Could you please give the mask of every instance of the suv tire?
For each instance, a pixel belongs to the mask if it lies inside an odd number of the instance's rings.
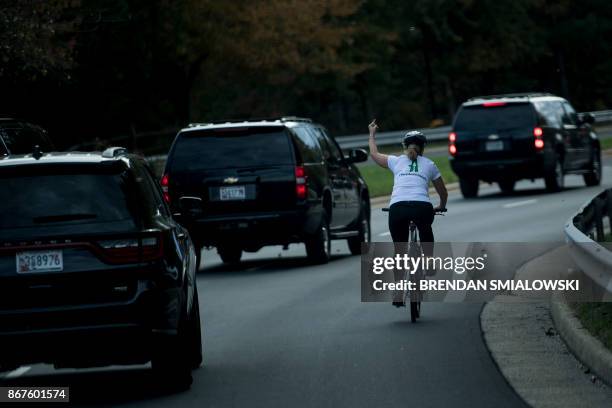
[[[462,194],[464,198],[472,198],[477,197],[478,193],[479,185],[479,180],[471,178],[459,178],[460,189]]]
[[[371,241],[371,237],[370,220],[368,216],[368,210],[367,212],[368,205],[366,201],[362,199],[359,223],[358,229],[359,233],[357,236],[348,238],[347,241],[349,249],[352,255],[361,255],[361,243],[368,243]]]
[[[174,391],[181,391],[189,389],[193,381],[192,374],[192,368],[194,364],[192,360],[192,342],[190,326],[190,322],[186,319],[182,319],[178,330],[178,334],[162,341],[157,345],[151,362],[155,377],[161,387],[167,389]]]
[[[602,170],[601,163],[601,154],[599,149],[595,149],[592,156],[591,161],[591,168],[589,172],[583,175],[584,181],[587,186],[595,186],[600,185],[601,181]]]
[[[504,194],[508,195],[513,193],[515,187],[516,181],[514,180],[505,180],[503,181],[499,181],[498,183],[499,187],[503,194]]]
[[[554,168],[548,172],[548,173],[545,177],[545,181],[546,189],[550,192],[558,192],[562,190],[564,185],[564,176],[561,157],[557,156]]]
[[[226,264],[235,264],[239,263],[242,255],[242,250],[241,248],[229,245],[222,245],[217,247],[217,251],[222,260]]]
[[[327,214],[323,212],[322,220],[314,235],[306,239],[305,244],[308,258],[315,264],[323,264],[329,262],[331,251],[331,240],[329,230],[329,224]]]

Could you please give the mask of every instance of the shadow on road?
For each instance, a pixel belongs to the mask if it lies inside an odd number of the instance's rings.
[[[292,269],[317,266],[310,261],[307,257],[301,256],[296,257],[262,258],[242,261],[237,264],[216,264],[212,266],[206,266],[206,261],[204,257],[203,262],[203,267],[199,270],[198,274],[208,274],[227,275],[235,273],[240,273],[240,275],[255,274],[277,272],[283,272]],[[329,264],[352,256],[351,255],[332,255]]]
[[[480,193],[478,197],[474,198],[468,199],[463,198],[463,200],[470,201],[476,201],[480,199],[505,199],[514,197],[518,198],[535,196],[548,195],[558,195],[567,192],[580,189],[583,189],[587,187],[573,186],[564,188],[561,192],[557,193],[552,193],[541,187],[523,188],[516,190],[509,194],[502,193],[501,191],[497,191],[485,193]]]

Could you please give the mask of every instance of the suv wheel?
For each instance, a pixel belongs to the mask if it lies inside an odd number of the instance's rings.
[[[222,245],[217,247],[217,251],[223,262],[227,264],[234,264],[239,263],[242,255],[242,249],[238,247],[227,245]]]
[[[601,182],[602,169],[601,164],[601,154],[598,149],[594,151],[593,156],[591,162],[591,168],[589,172],[583,175],[584,181],[587,186],[595,186],[600,184]]]
[[[187,390],[191,385],[193,380],[191,372],[195,362],[192,354],[194,341],[192,337],[193,333],[190,329],[190,320],[183,319],[179,326],[178,334],[171,338],[163,339],[156,347],[151,363],[155,376],[161,387],[172,390]]]
[[[359,230],[359,234],[357,236],[348,238],[347,241],[349,249],[352,255],[361,255],[361,243],[369,243],[371,239],[370,220],[368,216],[367,208],[367,202],[364,200],[362,200],[361,205]]]
[[[328,219],[327,215],[323,212],[321,223],[315,234],[307,239],[305,243],[308,258],[315,264],[323,264],[329,262],[331,251],[331,244]]]
[[[563,189],[564,183],[564,176],[561,158],[557,156],[554,169],[545,176],[545,181],[546,189],[551,192],[557,192]]]
[[[190,349],[190,360],[192,369],[197,369],[202,365],[203,361],[202,339],[201,332],[201,325],[199,309],[199,302],[197,288],[197,286],[194,291],[194,297],[192,309],[192,315],[189,321],[188,326]]]
[[[464,198],[473,198],[478,195],[479,183],[478,179],[468,178],[459,178],[460,189],[462,194]]]
[[[514,190],[515,185],[516,181],[514,180],[505,180],[503,181],[499,181],[498,184],[503,194],[507,194],[507,195],[511,194]]]

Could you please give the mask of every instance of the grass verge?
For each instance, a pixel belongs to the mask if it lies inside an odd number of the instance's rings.
[[[612,303],[575,303],[573,307],[579,320],[580,320],[582,324],[592,335],[600,340],[608,350],[612,350]]]
[[[393,183],[393,176],[390,171],[375,164],[364,164],[359,166],[359,169],[367,184],[370,192],[370,197],[375,197],[389,195],[391,194]],[[446,157],[435,157],[431,159],[434,161],[441,173],[442,177],[446,183],[457,182],[457,177],[451,169],[449,159]]]

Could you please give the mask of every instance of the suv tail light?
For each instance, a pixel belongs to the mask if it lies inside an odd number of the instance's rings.
[[[494,107],[505,106],[506,104],[506,102],[486,102],[482,104],[484,105],[482,106],[487,107]]]
[[[533,133],[535,138],[534,143],[536,150],[542,150],[544,147],[544,140],[542,139],[543,133],[543,129],[539,127],[535,127],[537,128],[534,128]]]
[[[304,166],[295,166],[296,188],[296,197],[301,200],[306,199],[308,190],[306,182],[306,178],[307,178]]]
[[[455,144],[456,140],[456,133],[454,132],[450,132],[449,135],[448,139],[449,141],[449,153],[453,156],[455,156],[457,152],[457,149]]]
[[[161,178],[161,182],[160,182],[164,200],[167,202],[165,203],[170,203],[169,186],[169,176],[170,175],[166,174]]]
[[[140,237],[130,237],[97,241],[97,245],[101,250],[101,254],[106,262],[114,264],[135,263],[155,260],[161,258],[163,254],[163,246],[161,233],[149,235],[145,235]]]

